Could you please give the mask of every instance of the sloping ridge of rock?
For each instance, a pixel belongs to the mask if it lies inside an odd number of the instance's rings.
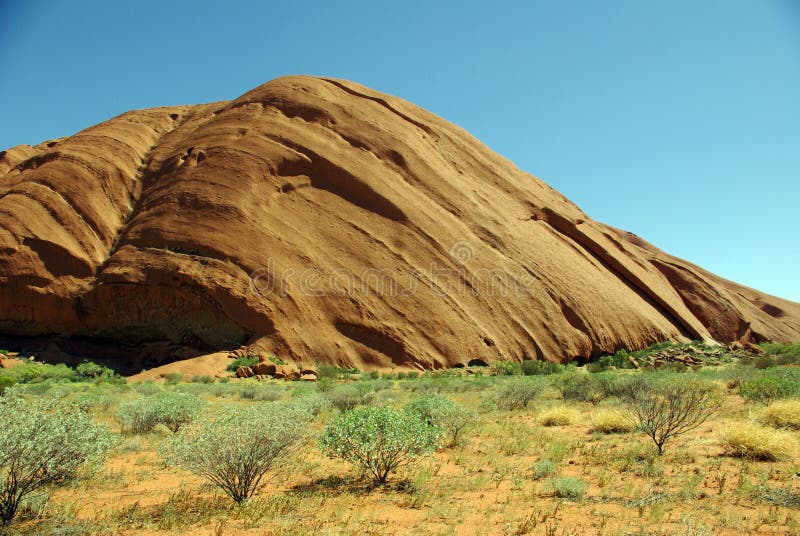
[[[732,283],[661,251],[632,234],[593,221],[557,191],[488,149],[465,131],[412,104],[345,80],[295,76],[275,79],[229,102],[131,111],[66,138],[32,146],[18,146],[0,153],[0,334],[102,340],[140,348],[157,346],[165,360],[186,356],[185,349],[221,349],[250,345],[291,359],[368,368],[394,366],[442,368],[476,358],[572,361],[667,339],[742,340],[800,340],[800,305]]]

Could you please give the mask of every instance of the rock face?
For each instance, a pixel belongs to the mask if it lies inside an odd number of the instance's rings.
[[[494,153],[463,130],[407,102],[343,80],[289,76],[273,80],[232,101],[129,112],[69,137],[33,146],[18,146],[0,153],[0,335],[55,336],[59,345],[78,340],[105,341],[128,348],[127,360],[139,350],[164,361],[208,349],[230,349],[245,345],[302,363],[321,362],[362,368],[396,366],[446,367],[478,358],[486,360],[534,358],[567,361],[668,339],[714,339],[722,341],[800,340],[800,304],[769,296],[725,280],[659,250],[630,233],[595,222],[551,187]]]

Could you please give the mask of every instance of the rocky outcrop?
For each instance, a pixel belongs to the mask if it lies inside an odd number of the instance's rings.
[[[495,154],[463,130],[407,102],[343,80],[289,76],[273,80],[230,102],[132,111],[63,139],[9,149],[0,156],[0,335],[58,337],[63,341],[106,341],[126,349],[126,361],[144,347],[150,359],[176,359],[200,350],[237,348],[242,344],[298,362],[315,362],[360,367],[446,367],[473,359],[584,359],[624,347],[632,350],[662,339],[745,341],[800,339],[800,305],[726,281],[659,250],[632,234],[595,222],[551,187]]]

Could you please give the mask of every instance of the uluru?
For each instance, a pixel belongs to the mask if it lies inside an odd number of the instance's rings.
[[[659,250],[634,234],[594,221],[557,191],[490,150],[464,130],[408,102],[346,80],[295,75],[272,80],[231,101],[131,111],[72,135],[33,146],[21,145],[0,152],[0,336],[12,340],[36,340],[67,353],[114,347],[133,369],[242,345],[300,362],[318,362],[369,369],[382,367],[447,368],[476,359],[583,361],[624,348],[637,349],[665,339],[728,342],[794,341],[800,339],[800,305],[732,282]]]

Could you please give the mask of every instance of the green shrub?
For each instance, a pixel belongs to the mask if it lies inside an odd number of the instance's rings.
[[[209,417],[185,427],[168,441],[161,452],[166,461],[198,475],[221,489],[237,504],[241,504],[262,487],[264,477],[276,461],[287,456],[301,440],[308,418],[305,412],[290,405],[273,403],[260,403],[241,408],[224,408]]]
[[[16,514],[21,503],[25,498],[47,486],[64,483],[74,479],[87,464],[101,460],[112,446],[112,436],[105,429],[95,424],[79,409],[62,401],[42,400],[30,404],[20,397],[11,395],[0,399],[0,498],[0,534]]]
[[[646,382],[642,387],[625,400],[626,408],[624,414],[636,429],[650,437],[656,446],[659,454],[663,452],[665,443],[672,438],[697,428],[718,411],[721,405],[721,399],[711,386],[704,382],[693,379],[682,379],[678,380],[655,382]]]
[[[491,399],[499,409],[508,410],[514,410],[527,408],[528,404],[546,389],[547,385],[546,379],[539,377],[523,377],[506,380]]]
[[[572,400],[589,402],[595,406],[613,394],[612,377],[606,374],[588,374],[576,372],[561,375],[554,377],[553,384],[559,391],[565,400]]]
[[[583,480],[570,477],[563,477],[559,478],[555,478],[550,480],[547,487],[556,497],[572,499],[574,500],[582,498],[585,494],[588,484]]]
[[[436,394],[426,394],[411,401],[405,407],[406,412],[417,415],[429,425],[441,427],[447,439],[447,446],[456,446],[461,434],[475,419],[474,412],[455,403],[448,399]]]
[[[315,417],[320,414],[331,406],[330,400],[326,397],[317,393],[304,393],[291,401],[292,406],[293,406],[313,417]]]
[[[519,362],[511,361],[496,361],[492,363],[492,368],[495,374],[501,376],[508,376],[521,374],[522,372],[521,364]]]
[[[87,360],[85,360],[75,368],[76,375],[81,379],[99,381],[111,380],[118,376],[115,371],[109,368]]]
[[[527,376],[536,375],[545,375],[556,374],[564,371],[564,365],[544,360],[522,360],[521,367],[522,373]]]
[[[192,383],[211,384],[215,382],[215,378],[209,375],[194,375],[188,380]]]
[[[800,397],[800,369],[788,367],[775,367],[764,370],[760,375],[748,379],[742,380],[739,386],[739,393],[745,400],[766,403],[780,399]]]
[[[137,383],[133,384],[133,389],[139,393],[144,396],[149,396],[153,395],[162,391],[162,387],[151,380],[145,382]]]
[[[0,372],[0,396],[3,396],[8,388],[12,387],[15,383],[14,379],[9,375],[1,371]]]
[[[333,406],[341,412],[348,411],[362,405],[369,405],[374,401],[375,395],[370,383],[358,382],[338,386],[331,390],[325,393]]]
[[[284,390],[279,387],[271,386],[260,386],[251,385],[242,388],[239,393],[240,398],[245,399],[259,401],[275,401],[279,399],[283,396]]]
[[[251,367],[259,363],[259,357],[251,355],[234,359],[225,369],[230,372],[234,372],[240,367]]]
[[[46,381],[59,382],[70,382],[77,381],[79,378],[74,369],[62,364],[52,365],[33,362],[25,362],[9,370],[8,373],[16,383],[34,383]]]
[[[757,369],[761,370],[772,367],[776,366],[778,364],[774,357],[767,355],[762,355],[754,358],[752,366]]]
[[[175,385],[183,381],[184,375],[183,373],[169,373],[164,375],[165,385]]]
[[[182,426],[191,422],[202,410],[205,402],[199,397],[192,394],[180,392],[164,392],[157,394],[128,401],[120,405],[117,411],[117,419],[123,431],[136,434],[148,433],[152,431],[156,425],[162,424],[175,433]]]
[[[556,463],[549,459],[545,459],[537,460],[532,466],[533,478],[537,480],[551,476],[556,474],[558,469]]]
[[[394,410],[387,407],[361,407],[337,415],[325,429],[319,440],[320,447],[330,457],[339,458],[358,466],[372,475],[376,485],[385,483],[390,473],[403,465],[410,463],[417,457],[432,453],[442,432],[440,428],[428,424],[417,415]]]

